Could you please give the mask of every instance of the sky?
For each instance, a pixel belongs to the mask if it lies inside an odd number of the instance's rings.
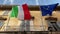
[[[21,5],[25,3],[27,3],[29,5],[46,5],[50,4],[60,3],[60,0],[0,0],[0,4],[8,4],[8,5],[12,4],[10,5],[15,4],[13,5],[17,4],[15,5]],[[60,5],[60,4],[59,4],[59,5]]]

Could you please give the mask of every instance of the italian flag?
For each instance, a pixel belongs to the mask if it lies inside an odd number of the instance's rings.
[[[12,9],[10,16],[10,17],[14,17],[19,19],[20,20],[30,20],[31,18],[30,12],[27,4],[22,4],[24,5],[17,6],[13,6]]]

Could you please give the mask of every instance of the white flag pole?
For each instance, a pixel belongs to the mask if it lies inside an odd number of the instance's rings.
[[[10,19],[10,15],[8,19],[7,26],[5,27],[10,27],[8,26]],[[6,30],[7,30],[7,29],[6,28]]]
[[[44,22],[42,15],[41,17],[43,29],[44,31],[44,26],[43,23],[44,25],[43,20]],[[39,4],[38,0],[36,0],[36,5],[40,5]]]
[[[44,16],[41,15],[41,20],[43,28],[43,30],[45,30],[44,27]],[[39,8],[40,8],[40,7],[39,6]],[[41,13],[42,15],[42,12]]]
[[[11,4],[13,4],[13,0],[10,0]]]
[[[39,4],[38,0],[36,0],[36,5],[40,5]]]

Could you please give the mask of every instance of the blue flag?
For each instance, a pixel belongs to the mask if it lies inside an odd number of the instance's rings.
[[[42,12],[42,16],[46,16],[48,13],[50,17],[51,15],[52,17],[52,11],[57,7],[58,3],[55,4],[47,5],[40,6],[40,8]]]

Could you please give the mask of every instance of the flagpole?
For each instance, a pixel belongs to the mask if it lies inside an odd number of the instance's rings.
[[[5,27],[10,27],[8,26],[10,19],[10,15],[7,23],[7,26]],[[6,28],[6,30],[7,30],[7,29]]]
[[[43,26],[44,26],[43,23],[43,17],[41,15],[42,25]],[[39,4],[38,0],[36,0],[36,5],[40,5]],[[44,27],[43,28],[44,30]]]
[[[36,5],[39,5],[38,0],[36,0]],[[43,27],[43,19],[41,15],[42,25]],[[44,30],[44,27],[43,28]]]
[[[13,0],[10,0],[12,5],[13,1]]]
[[[42,22],[43,29],[45,32],[44,25],[44,16],[41,16],[41,21],[42,19],[41,23]]]
[[[10,27],[8,26],[10,19],[10,15],[8,19],[7,26],[5,27]]]
[[[4,15],[8,16],[7,13],[10,13],[8,12],[10,11],[6,12],[6,10],[3,14],[4,17]],[[7,27],[10,19],[10,17],[9,17],[8,22],[6,27]]]
[[[39,5],[38,0],[36,0],[36,5]]]
[[[41,20],[43,28],[45,31],[44,27],[43,23],[44,24],[43,22],[45,21],[43,20],[44,16],[41,15]],[[42,15],[42,12],[41,13]]]
[[[7,27],[10,27],[8,26],[9,20],[10,22],[10,17],[9,15],[8,23],[7,22]],[[14,17],[15,15],[13,11]],[[12,11],[11,10],[11,12],[12,12]]]

